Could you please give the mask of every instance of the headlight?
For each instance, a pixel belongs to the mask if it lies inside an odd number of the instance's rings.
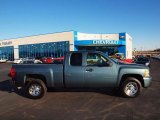
[[[149,77],[150,76],[149,71],[149,69],[145,69],[144,73],[144,77]]]

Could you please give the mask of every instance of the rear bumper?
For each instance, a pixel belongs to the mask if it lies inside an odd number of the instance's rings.
[[[145,77],[143,78],[144,82],[144,86],[145,88],[150,86],[151,85],[152,77]]]

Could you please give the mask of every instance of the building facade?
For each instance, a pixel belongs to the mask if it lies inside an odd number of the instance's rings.
[[[12,39],[2,40],[0,42],[0,58],[4,58],[12,61],[15,59],[29,57],[55,57],[55,58],[59,57],[64,56],[65,53],[69,51],[86,50],[92,50],[101,51],[108,55],[112,55],[116,53],[124,53],[126,59],[132,59],[132,38],[126,33],[105,34],[91,34],[83,33],[75,31],[68,31],[66,32],[62,32],[49,34],[33,36]]]

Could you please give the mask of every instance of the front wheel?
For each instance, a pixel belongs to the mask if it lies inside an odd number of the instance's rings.
[[[26,87],[26,93],[29,98],[34,99],[38,99],[43,97],[47,90],[47,89],[43,81],[39,80],[35,79],[37,80],[34,80],[28,83],[28,85]]]
[[[121,92],[124,97],[127,97],[132,98],[137,97],[140,93],[142,88],[141,84],[138,79],[131,77],[128,78],[122,83],[121,88]]]

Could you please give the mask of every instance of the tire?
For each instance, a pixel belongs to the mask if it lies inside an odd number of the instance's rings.
[[[129,77],[125,80],[124,81],[121,86],[121,94],[125,97],[132,98],[137,97],[140,93],[142,89],[142,86],[139,80],[133,77]]]
[[[38,79],[31,79],[31,81],[27,84],[26,89],[26,93],[27,97],[31,98],[32,99],[38,99],[42,98],[45,94],[47,90],[46,86],[42,80]]]

